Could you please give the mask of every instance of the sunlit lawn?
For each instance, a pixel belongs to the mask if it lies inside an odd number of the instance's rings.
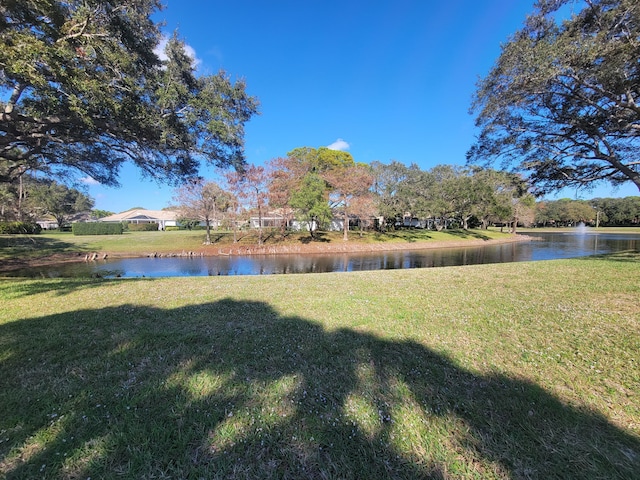
[[[0,280],[0,478],[366,478],[637,478],[640,474],[640,304],[640,254],[625,253],[603,258],[445,268],[331,274],[114,280]]]

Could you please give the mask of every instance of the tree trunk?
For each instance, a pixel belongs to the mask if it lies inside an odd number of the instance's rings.
[[[61,231],[64,225],[66,218],[66,216],[61,216],[53,215],[56,220],[56,221],[58,224],[58,230]]]
[[[262,246],[262,209],[260,205],[258,207],[258,218],[259,222],[258,229],[258,246]]]
[[[309,231],[311,239],[313,239],[315,238],[314,233],[314,227],[316,222],[315,217],[312,217],[310,221],[308,223]]]
[[[19,220],[23,220],[22,209],[22,203],[24,191],[23,184],[23,180],[22,173],[19,177],[19,181],[18,200],[18,214],[17,216]]]
[[[206,234],[205,243],[206,245],[210,245],[211,244],[210,225],[210,220],[207,216],[207,218],[205,218],[206,226]]]
[[[346,208],[345,208],[343,224],[343,241],[348,241],[348,232],[349,226],[348,213]]]

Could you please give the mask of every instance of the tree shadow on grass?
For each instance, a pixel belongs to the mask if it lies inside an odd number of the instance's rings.
[[[601,415],[567,405],[534,383],[498,374],[480,375],[459,366],[445,355],[411,341],[394,341],[349,329],[328,331],[307,319],[281,316],[266,303],[227,300],[166,310],[125,305],[115,308],[81,310],[0,325],[0,433],[0,473],[9,478],[377,478],[633,478],[640,469],[640,440],[608,423]]]
[[[433,238],[432,236],[427,234],[428,230],[424,229],[410,228],[400,228],[402,229],[388,231],[382,236],[380,236],[379,240],[388,241],[388,238],[396,238],[405,241],[409,243],[413,243],[423,241],[427,241]]]
[[[53,238],[48,236],[30,235],[0,235],[0,248],[5,249],[12,249],[28,251],[42,249],[51,249],[57,251],[67,251],[78,246],[74,243],[66,242],[57,238]]]
[[[61,260],[76,257],[80,258],[90,251],[84,246],[49,237],[41,237],[37,235],[0,235],[0,272],[23,268],[34,262],[43,261],[54,259]]]
[[[316,231],[313,235],[303,236],[299,237],[299,242],[303,244],[320,243],[326,243],[330,242],[330,240],[325,232],[320,232]]]
[[[621,251],[613,253],[580,257],[581,260],[595,260],[593,259],[625,263],[640,263],[640,251],[636,250],[628,250],[626,251]]]
[[[446,229],[446,233],[455,237],[458,237],[466,239],[472,239],[491,240],[491,237],[488,236],[477,230],[452,229]]]
[[[53,278],[49,278],[44,281],[35,278],[31,279],[27,278],[13,278],[9,277],[5,278],[0,277],[0,299],[4,299],[9,300],[22,297],[44,293],[53,293],[58,296],[63,296],[78,290],[97,288],[102,288],[111,283],[119,282],[123,281],[119,279],[104,279],[99,277],[85,278],[62,278],[60,282]],[[148,279],[136,279],[136,281],[145,281],[150,282],[154,280],[150,278]]]

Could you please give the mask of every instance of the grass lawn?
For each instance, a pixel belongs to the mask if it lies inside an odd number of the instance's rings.
[[[571,478],[640,479],[640,253],[622,253],[610,256],[569,260],[462,267],[329,274],[108,280],[0,280],[0,478],[132,478],[280,479],[289,478],[436,478]]]

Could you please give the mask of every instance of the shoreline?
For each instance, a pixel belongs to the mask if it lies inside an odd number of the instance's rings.
[[[410,242],[385,242],[376,244],[353,241],[334,243],[320,243],[293,245],[228,245],[224,246],[206,245],[191,251],[160,251],[140,253],[100,251],[87,253],[83,252],[64,254],[58,254],[48,257],[29,259],[13,259],[0,265],[0,272],[6,272],[16,270],[67,263],[77,263],[99,259],[119,258],[182,257],[242,256],[263,255],[332,255],[336,254],[388,252],[407,250],[421,250],[471,247],[532,241],[536,238],[528,235],[515,234],[505,238],[493,239],[474,239]],[[92,260],[94,253],[96,258]]]

